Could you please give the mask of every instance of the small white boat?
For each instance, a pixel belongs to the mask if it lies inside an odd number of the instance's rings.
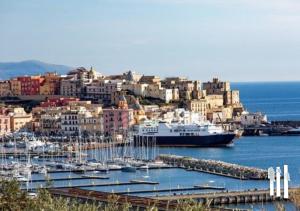
[[[142,165],[144,166],[140,166],[139,169],[142,170],[149,170],[149,166],[147,165]]]
[[[21,175],[14,175],[13,178],[14,178],[19,182],[27,182],[28,180],[29,179]]]

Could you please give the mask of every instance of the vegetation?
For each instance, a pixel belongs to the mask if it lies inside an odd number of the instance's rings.
[[[82,202],[70,199],[58,197],[52,197],[50,193],[45,189],[40,189],[37,194],[37,195],[33,197],[28,195],[26,191],[20,190],[19,183],[15,180],[0,180],[0,210],[17,211],[71,211],[99,211],[97,210],[106,211],[118,211],[141,210],[139,209],[133,209],[131,204],[129,203],[122,204],[118,203],[118,196],[114,195],[110,196],[108,204],[94,203],[90,203]],[[178,207],[174,210],[179,211],[202,211],[207,210],[204,206],[192,200],[178,202]],[[158,208],[154,205],[150,206],[145,209],[147,211],[158,211]]]
[[[142,210],[140,209],[133,209],[132,205],[129,203],[122,204],[118,203],[118,198],[119,199],[117,195],[111,195],[107,204],[95,203],[90,202],[88,203],[65,198],[58,197],[54,197],[45,189],[40,189],[35,197],[31,196],[27,194],[27,192],[20,190],[19,183],[15,180],[7,181],[9,180],[0,180],[0,210],[17,211],[85,211],[123,211]],[[177,211],[201,211],[212,210],[216,211],[218,209],[211,209],[193,200],[181,200],[183,201],[178,201],[177,206],[174,210]],[[300,207],[300,189],[291,193],[291,201],[298,207]],[[281,211],[285,210],[284,204],[277,202],[276,205],[276,210]],[[154,205],[150,205],[144,210],[149,211],[158,211],[158,208]]]
[[[298,189],[296,190],[292,192],[291,191],[291,195],[290,197],[291,201],[295,204],[296,207],[300,209],[300,189]]]

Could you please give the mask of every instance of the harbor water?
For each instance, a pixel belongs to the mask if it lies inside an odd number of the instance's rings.
[[[173,154],[197,158],[206,159],[220,160],[243,165],[264,168],[282,166],[285,164],[289,165],[289,169],[291,180],[290,184],[292,188],[300,186],[300,136],[284,136],[274,137],[270,136],[268,137],[243,137],[237,140],[234,145],[226,148],[183,148],[167,147],[159,148],[159,153],[166,154]],[[82,187],[85,189],[112,192],[128,192],[129,195],[131,191],[147,190],[170,189],[185,187],[192,187],[195,185],[207,185],[211,186],[224,187],[229,191],[234,190],[263,189],[267,189],[269,185],[268,181],[260,180],[242,180],[192,171],[188,171],[180,168],[171,168],[167,169],[138,170],[134,172],[111,171],[105,174],[110,179],[76,180],[55,181],[52,186],[72,186],[73,184],[100,183],[107,183],[111,182],[115,183],[127,182],[131,180],[146,180],[160,183],[156,185],[143,184],[123,186],[106,186]],[[179,194],[209,192],[215,190],[190,190],[188,191],[173,191],[157,193],[149,193],[133,194],[131,195],[147,196],[168,195]],[[66,172],[68,173],[51,173],[50,178],[59,178],[78,177],[78,174]],[[255,209],[260,209],[262,205],[267,210],[272,210],[274,204],[270,203],[265,204],[256,204],[250,205]],[[40,173],[39,175],[33,175],[32,179],[45,178]],[[102,173],[96,172],[89,172],[90,175],[102,175]],[[294,207],[288,203],[287,206],[288,210],[294,210]],[[30,187],[40,185],[43,183],[33,183]],[[246,205],[240,205],[244,208],[250,208]],[[94,154],[91,150],[89,153]]]

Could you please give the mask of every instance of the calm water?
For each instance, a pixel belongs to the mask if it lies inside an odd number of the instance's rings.
[[[248,111],[260,111],[266,113],[268,116],[269,120],[300,120],[300,82],[260,82],[258,83],[232,83],[231,85],[232,89],[236,89],[240,90],[240,94],[241,100]]]
[[[159,153],[183,155],[198,158],[219,160],[236,163],[243,165],[258,167],[263,168],[282,166],[288,163],[291,179],[290,186],[300,186],[300,136],[286,137],[282,136],[280,137],[245,137],[238,139],[232,147],[224,148],[160,148]],[[159,182],[159,185],[140,185],[103,187],[87,188],[91,189],[111,192],[126,191],[141,190],[145,189],[150,190],[162,188],[189,187],[196,185],[207,184],[218,186],[223,186],[230,190],[244,190],[256,188],[268,189],[268,181],[245,181],[190,171],[186,171],[181,169],[162,169],[160,170],[138,171],[135,173],[126,173],[118,171],[111,171],[108,175],[110,180],[94,180],[95,183],[100,183],[122,181],[128,181],[132,179],[139,179],[155,181]],[[290,83],[236,83],[232,84],[232,89],[239,89],[242,102],[249,111],[261,111],[268,115],[269,120],[300,120],[300,82],[294,82]],[[261,204],[239,205],[238,207],[249,208],[256,210],[274,210],[274,204],[268,203],[263,205]],[[71,173],[65,174],[52,174],[51,177],[77,176]],[[297,210],[292,204],[288,203],[286,206],[287,210]],[[72,182],[65,181],[54,183],[60,185],[72,184]],[[78,180],[73,182],[77,184],[82,183],[87,183],[87,181]],[[141,194],[144,196],[157,194]],[[159,193],[163,195],[174,193]],[[34,177],[43,177],[35,175]]]
[[[197,158],[221,160],[236,163],[243,165],[258,167],[263,168],[282,166],[288,163],[291,177],[291,186],[300,186],[300,137],[293,136],[289,137],[245,137],[238,139],[232,147],[224,148],[160,148],[159,153],[183,155]],[[219,176],[173,168],[174,169],[161,169],[145,171],[138,171],[135,173],[126,173],[119,171],[112,171],[107,174],[109,180],[92,180],[96,183],[117,182],[126,182],[133,179],[137,179],[155,181],[159,182],[159,185],[142,185],[120,186],[86,188],[88,189],[111,192],[128,191],[141,190],[166,189],[180,187],[191,187],[195,185],[200,185],[209,184],[215,186],[223,186],[229,190],[244,190],[257,188],[260,189],[267,189],[269,186],[268,181],[248,181],[228,178]],[[265,204],[240,205],[237,207],[250,208],[256,210],[260,210],[262,206],[267,210],[274,210],[274,204],[269,203]],[[55,185],[67,185],[87,183],[91,183],[91,181],[83,180],[77,180],[75,181],[63,181],[55,182]],[[71,173],[65,174],[51,174],[52,178],[72,176],[79,176]],[[171,191],[157,194],[133,194],[143,196],[150,196],[171,194],[175,193]],[[287,210],[296,210],[291,204],[287,204]],[[42,175],[34,175],[34,178],[42,178]],[[207,190],[203,191],[194,191],[196,192],[209,192]],[[188,191],[188,193],[192,193],[193,191]]]

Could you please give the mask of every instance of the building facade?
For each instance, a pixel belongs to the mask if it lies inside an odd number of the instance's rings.
[[[187,102],[187,108],[188,110],[196,113],[200,113],[201,115],[206,117],[207,115],[207,99],[200,99],[198,100],[191,100]]]
[[[0,111],[0,136],[6,135],[10,133],[11,131],[11,127],[9,111],[7,109],[3,108],[1,108]]]
[[[104,131],[105,135],[110,135],[119,134],[126,135],[130,129],[134,122],[133,113],[133,109],[129,109],[128,106],[127,102],[124,96],[119,101],[119,103],[118,108],[113,108],[103,109],[103,121]]]
[[[40,76],[21,76],[23,77],[18,77],[17,80],[20,81],[21,89],[21,95],[39,95],[40,93],[40,86],[43,80]]]
[[[12,132],[21,131],[26,131],[31,129],[32,125],[31,126],[32,118],[32,114],[30,113],[26,113],[24,109],[25,108],[20,107],[10,108],[11,122],[11,128]]]
[[[11,90],[9,81],[0,81],[0,96],[9,96],[11,94]]]

